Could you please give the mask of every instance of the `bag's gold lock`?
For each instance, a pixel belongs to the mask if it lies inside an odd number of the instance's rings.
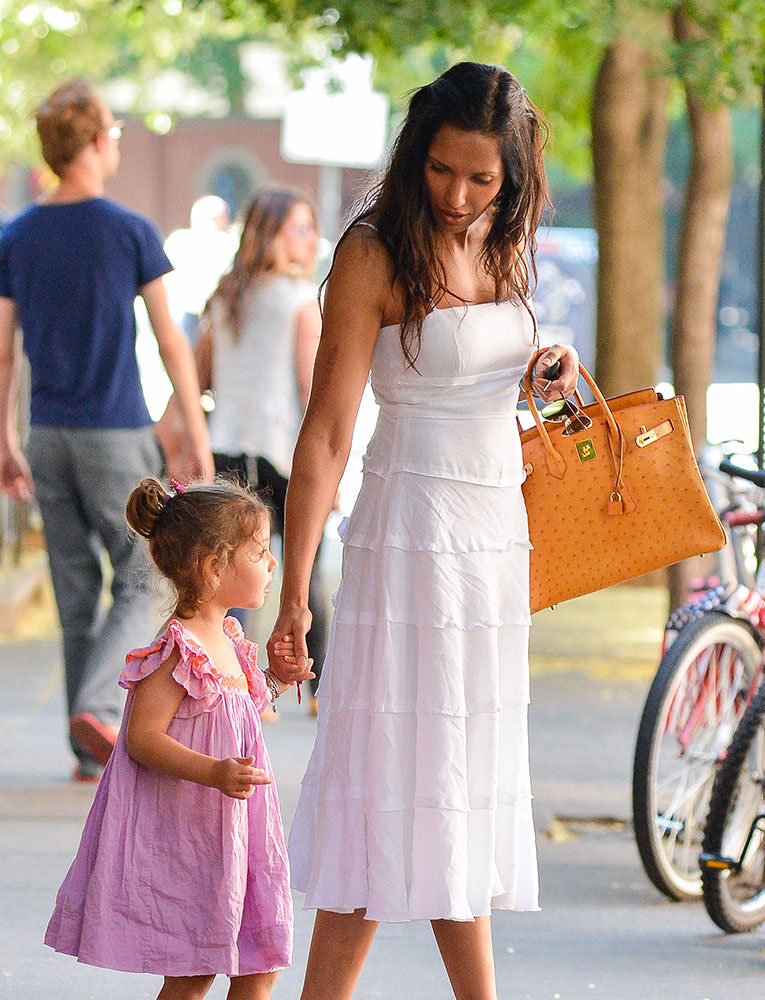
[[[671,420],[666,420],[654,428],[649,430],[642,424],[640,428],[641,433],[637,436],[636,441],[637,446],[641,448],[645,447],[662,437],[672,432],[673,428]]]

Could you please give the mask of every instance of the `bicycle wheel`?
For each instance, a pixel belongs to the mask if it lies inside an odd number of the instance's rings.
[[[701,875],[698,862],[708,804],[717,761],[729,743],[736,725],[759,682],[761,666],[761,648],[748,624],[718,611],[711,611],[685,625],[663,657],[647,697],[637,735],[633,773],[633,818],[635,835],[642,864],[653,884],[666,895],[677,900],[693,900],[701,895]]]
[[[763,793],[763,770],[765,766],[765,730],[762,725],[765,714],[765,687],[761,687],[739,724],[726,756],[721,762],[713,786],[703,844],[702,874],[703,896],[706,909],[715,923],[728,934],[752,931],[765,921],[765,799]]]

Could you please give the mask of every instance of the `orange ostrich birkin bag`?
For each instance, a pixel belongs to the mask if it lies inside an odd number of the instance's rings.
[[[534,364],[543,352],[538,350],[530,361],[522,385],[535,426],[520,432],[526,477],[522,487],[527,510],[532,548],[530,563],[530,602],[532,612],[625,581],[690,557],[722,549],[727,538],[708,496],[694,454],[683,397],[663,399],[652,389],[644,389],[609,399],[603,396],[591,375],[580,365],[580,376],[593,392],[595,402],[585,406],[577,389],[560,422],[545,421],[540,414],[531,391]]]

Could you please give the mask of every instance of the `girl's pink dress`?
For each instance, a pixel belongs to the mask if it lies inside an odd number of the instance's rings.
[[[167,733],[190,748],[218,758],[255,756],[255,764],[273,776],[261,729],[260,714],[270,703],[262,672],[256,666],[257,647],[244,637],[238,621],[227,617],[223,628],[236,649],[245,677],[220,674],[197,640],[175,619],[152,645],[130,652],[119,683],[129,691],[120,734],[100,782],[75,859],[61,887],[45,938],[46,944],[85,963],[118,970],[180,976],[220,973],[235,976],[276,970],[290,965],[293,921],[287,858],[275,784],[256,785],[251,799],[233,799],[214,789],[153,770],[135,762],[127,753],[125,733],[136,683],[156,669],[176,648],[181,656],[172,674],[187,692]]]

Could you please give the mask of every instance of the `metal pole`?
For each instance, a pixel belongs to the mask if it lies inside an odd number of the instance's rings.
[[[319,217],[321,230],[324,237],[334,243],[338,238],[341,219],[342,199],[342,167],[332,164],[320,164],[319,172],[318,192],[317,196]]]

